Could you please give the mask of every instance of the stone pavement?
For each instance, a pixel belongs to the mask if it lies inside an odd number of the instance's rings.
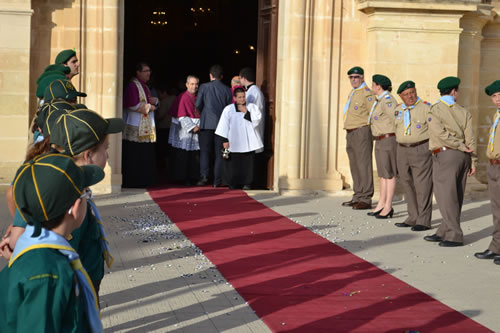
[[[163,213],[143,190],[125,190],[120,194],[97,197],[97,202],[104,220],[115,261],[113,268],[105,275],[101,288],[102,319],[107,332],[270,332],[266,326],[217,270]],[[484,195],[469,197],[464,204],[462,219],[466,246],[459,248],[441,248],[436,244],[423,241],[423,236],[432,232],[413,232],[405,228],[396,228],[393,223],[405,220],[406,208],[404,202],[395,202],[395,217],[388,220],[379,220],[366,216],[366,211],[356,211],[339,205],[349,197],[348,191],[332,196],[319,192],[314,194],[297,196],[281,196],[272,192],[252,191],[248,194],[276,211],[388,272],[495,331],[500,331],[498,312],[500,266],[474,258],[473,253],[487,248],[491,236],[492,226],[489,202]],[[0,197],[0,231],[4,230],[9,222],[4,196]],[[441,220],[436,204],[433,213],[433,227]]]

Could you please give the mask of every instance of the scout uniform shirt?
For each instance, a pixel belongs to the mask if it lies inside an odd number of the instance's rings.
[[[376,97],[377,99],[376,104],[373,104],[374,109],[371,113],[371,117],[369,116],[368,122],[371,126],[372,136],[379,136],[390,133],[394,133],[395,130],[394,125],[394,111],[397,105],[397,103],[393,96],[386,90],[381,96]]]
[[[0,327],[2,332],[89,332],[90,328],[85,313],[85,307],[83,298],[77,287],[75,274],[67,258],[56,249],[42,248],[29,251],[16,260],[10,268],[6,266],[2,272],[2,295],[0,308],[6,312],[0,317]]]
[[[428,114],[429,134],[429,149],[432,151],[442,147],[446,147],[462,151],[468,148],[476,152],[476,145],[472,125],[472,117],[470,112],[446,96],[443,96],[437,103],[432,106]],[[472,158],[472,168],[475,168],[475,161],[478,158]]]
[[[395,111],[395,131],[397,143],[408,144],[421,142],[429,139],[428,124],[428,113],[429,113],[431,104],[418,98],[414,105],[409,107],[410,108],[406,126],[405,125],[405,109],[409,109],[404,104],[398,105]]]
[[[497,121],[497,118],[500,117],[500,112],[498,109],[495,114],[494,123],[493,123],[491,128],[490,129],[490,137],[489,135],[490,139],[494,130],[493,146],[492,147],[490,143],[487,145],[486,155],[488,159],[493,160],[500,160],[500,134],[499,121]]]
[[[371,90],[370,90],[364,82],[361,86],[351,92],[352,96],[350,102],[346,111],[344,115],[344,130],[353,129],[365,126],[367,125],[367,120],[372,106],[375,101],[375,97]]]

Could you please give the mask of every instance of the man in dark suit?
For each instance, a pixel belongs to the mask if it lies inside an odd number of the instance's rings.
[[[202,186],[209,182],[211,165],[215,154],[215,163],[213,168],[214,176],[214,187],[220,186],[222,181],[221,174],[221,162],[222,138],[215,135],[215,131],[224,107],[231,104],[232,98],[231,89],[221,82],[223,75],[223,68],[219,65],[214,65],[209,69],[210,82],[202,84],[199,89],[196,102],[196,109],[199,110],[201,117],[199,137],[200,149],[200,171],[201,177],[197,185]]]

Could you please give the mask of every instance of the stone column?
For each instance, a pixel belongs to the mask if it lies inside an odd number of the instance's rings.
[[[334,191],[342,189],[342,181],[340,175],[336,170],[337,140],[336,132],[337,124],[337,104],[331,99],[332,85],[331,77],[333,72],[337,75],[333,53],[333,40],[334,8],[328,2],[306,1],[281,1],[279,10],[278,55],[278,68],[277,72],[278,84],[276,109],[277,117],[276,148],[278,152],[277,162],[278,188],[283,192],[321,190]]]
[[[72,81],[76,88],[87,93],[88,97],[78,101],[106,118],[122,116],[123,29],[124,9],[123,1],[117,0],[79,0],[71,2],[33,0],[33,6],[35,13],[32,34],[32,43],[35,49],[32,54],[33,68],[31,75],[32,86],[31,90],[33,94],[36,87],[34,83],[45,67],[54,61],[56,56],[61,50],[75,48],[81,65],[80,74],[74,77]],[[94,191],[98,193],[107,193],[121,188],[121,135],[112,134],[110,138],[109,160],[105,170],[106,176],[102,182],[95,186]]]
[[[30,47],[31,4],[30,0],[20,0],[16,1],[0,1],[0,126],[0,174],[0,184],[5,185],[10,185],[17,169],[23,163],[30,136],[28,128],[30,124],[29,117]]]

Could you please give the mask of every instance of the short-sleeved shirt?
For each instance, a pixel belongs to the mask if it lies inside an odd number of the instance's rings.
[[[398,143],[408,144],[420,142],[429,139],[428,122],[428,115],[431,103],[421,100],[410,110],[410,132],[405,136],[404,109],[402,104],[397,107],[395,111],[395,129],[396,139]]]
[[[16,260],[11,267],[5,267],[0,274],[0,281],[3,291],[0,301],[0,309],[3,313],[0,317],[0,325],[2,332],[89,332],[89,324],[85,314],[85,309],[83,293],[77,291],[76,276],[67,258],[57,250],[43,248],[28,251]]]
[[[346,112],[344,123],[344,129],[352,129],[357,128],[368,125],[368,119],[371,108],[374,102],[376,97],[368,87],[364,87],[363,89],[356,90],[353,95],[350,102],[349,107]]]
[[[493,152],[491,149],[488,143],[487,147],[486,154],[486,155],[488,159],[500,159],[500,127],[498,123],[495,130],[495,135],[493,143]],[[492,127],[493,127],[496,114],[494,116]],[[490,136],[493,129],[493,128],[490,128]]]
[[[394,116],[397,103],[394,97],[389,93],[388,93],[378,98],[378,103],[377,103],[373,112],[371,116],[371,130],[373,136],[379,136],[390,133],[394,133],[395,129],[394,124]]]

